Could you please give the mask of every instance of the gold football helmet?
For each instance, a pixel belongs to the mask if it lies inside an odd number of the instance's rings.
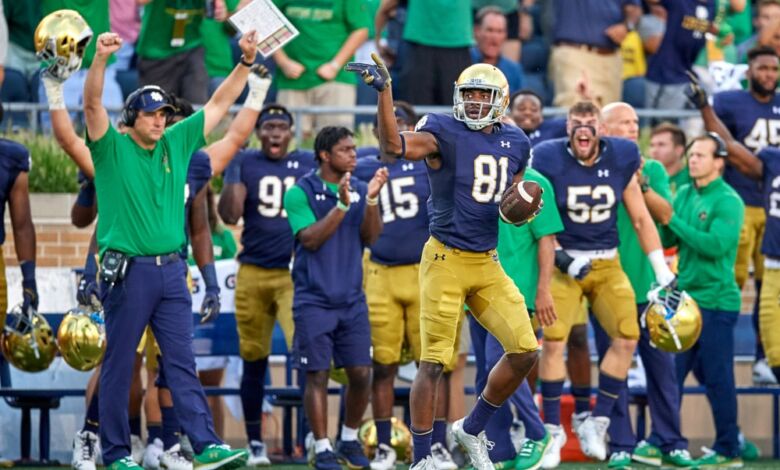
[[[642,327],[648,327],[651,343],[656,347],[664,351],[675,353],[683,352],[691,348],[699,338],[702,328],[702,319],[698,305],[687,292],[674,289],[664,289],[654,288],[648,295],[649,303],[641,318]]]
[[[76,307],[67,312],[60,324],[57,335],[57,344],[65,362],[76,370],[83,371],[89,371],[101,363],[106,348],[106,339],[105,326],[101,311],[94,311],[90,308]]]
[[[26,372],[38,372],[47,369],[54,359],[57,352],[57,347],[52,329],[48,322],[43,316],[31,308],[24,313],[20,303],[8,313],[1,342],[3,355],[10,364],[19,369]]]
[[[86,48],[93,36],[93,32],[86,22],[79,13],[73,10],[63,9],[54,12],[44,17],[38,25],[34,34],[34,44],[37,58],[44,62],[48,75],[63,81],[80,68]]]
[[[453,114],[456,119],[465,123],[471,130],[479,130],[491,124],[499,122],[505,112],[509,102],[509,87],[506,77],[498,68],[488,64],[481,63],[469,66],[461,73],[454,86],[453,107]],[[491,91],[491,97],[489,102],[473,101],[465,101],[463,91],[475,89]],[[467,108],[478,105],[478,117],[470,117]]]
[[[390,445],[396,452],[398,460],[409,462],[411,457],[411,433],[404,422],[392,416],[391,421],[392,428]],[[377,437],[376,427],[373,419],[365,419],[359,428],[358,433],[358,439],[364,447],[364,450],[369,459],[373,459],[376,448],[378,444]]]

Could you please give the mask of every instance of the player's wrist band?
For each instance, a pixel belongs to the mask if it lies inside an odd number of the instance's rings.
[[[20,267],[22,275],[23,281],[27,282],[28,281],[35,281],[35,275],[36,265],[35,261],[29,260],[20,262]]]
[[[343,212],[347,212],[349,209],[350,205],[348,204],[344,204],[339,200],[336,205],[337,209],[343,211]]]
[[[254,65],[253,62],[248,62],[243,54],[240,57],[240,64],[241,64],[247,67],[251,67]]]
[[[400,135],[402,149],[400,154],[399,154],[397,158],[402,159],[404,159],[406,155],[406,145],[405,138],[403,134],[404,133],[399,133],[399,137]]]
[[[378,197],[374,196],[376,197],[367,197],[366,200],[366,204],[369,206],[376,206],[378,203]]]
[[[328,63],[336,70],[340,70],[341,66],[341,65],[335,58]]]
[[[215,267],[214,263],[208,263],[200,269],[205,285],[207,289],[215,289],[219,292],[219,284],[217,280],[217,276]]]
[[[558,248],[555,251],[554,265],[563,273],[567,273],[569,267],[574,260],[574,258],[567,253],[562,248]]]

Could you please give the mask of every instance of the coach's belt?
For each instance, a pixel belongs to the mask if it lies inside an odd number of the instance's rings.
[[[780,259],[776,258],[769,257],[765,257],[764,262],[764,267],[767,269],[780,269]]]
[[[613,249],[599,250],[565,250],[567,254],[573,257],[586,257],[590,259],[614,259],[617,255],[617,248],[611,248]]]
[[[612,55],[618,52],[619,48],[610,48],[594,46],[588,44],[578,43],[566,41],[557,41],[554,46],[562,46],[576,48],[586,50],[595,53],[599,55]]]
[[[135,263],[150,264],[154,264],[160,266],[180,261],[182,260],[180,253],[176,252],[166,254],[154,256],[140,256],[132,257],[131,260]]]

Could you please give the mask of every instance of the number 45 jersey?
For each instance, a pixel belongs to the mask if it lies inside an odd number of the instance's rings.
[[[293,237],[283,205],[283,197],[286,190],[293,186],[299,178],[313,170],[317,166],[312,152],[292,151],[283,158],[278,160],[270,159],[262,150],[250,149],[241,151],[234,159],[240,160],[241,180],[247,190],[243,213],[244,227],[241,237],[243,248],[238,256],[239,262],[251,264],[270,269],[277,268],[288,268],[293,250]]]
[[[371,247],[371,260],[382,265],[390,266],[414,264],[419,263],[423,247],[429,237],[427,201],[430,195],[430,188],[424,162],[415,162],[399,160],[391,164],[380,162],[377,156],[367,156],[358,160],[354,176],[368,183],[380,167],[388,168],[389,178],[379,193],[379,202],[384,228],[379,238]]]
[[[438,170],[428,167],[428,172],[432,195],[428,203],[431,235],[446,245],[473,252],[485,252],[496,248],[499,222],[498,206],[504,191],[512,181],[514,175],[524,170],[530,155],[530,141],[518,127],[507,125],[494,125],[492,134],[470,130],[467,126],[450,115],[440,114],[430,114],[423,117],[416,126],[416,131],[431,133],[438,141],[441,166]]]
[[[624,190],[639,167],[641,159],[637,145],[625,139],[601,137],[599,156],[594,166],[586,166],[580,163],[570,150],[568,138],[560,139],[544,142],[534,147],[531,166],[550,180],[555,191],[556,201],[565,229],[557,235],[558,242],[565,249],[593,251],[616,248],[619,244],[617,225],[617,208],[622,199]]]

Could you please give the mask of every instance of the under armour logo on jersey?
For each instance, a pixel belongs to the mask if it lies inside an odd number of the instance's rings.
[[[511,142],[509,141],[502,141],[504,140],[500,141],[500,144],[502,148],[511,148]]]
[[[288,161],[287,164],[287,168],[295,168],[295,169],[299,168],[299,162],[297,161]]]
[[[300,363],[304,365],[308,363],[308,361],[307,357],[300,357]]]
[[[599,169],[598,172],[598,177],[603,178],[608,178],[609,176],[609,170],[607,169]]]
[[[323,194],[315,194],[315,200],[319,201],[323,201],[326,200],[326,196]]]
[[[414,164],[412,163],[406,163],[402,164],[402,170],[405,171],[410,171],[414,169]]]
[[[434,253],[434,260],[437,261],[440,259],[443,260],[445,260],[446,255],[444,254],[440,254],[436,253],[435,255]]]
[[[772,112],[775,114],[780,114],[780,107],[774,106],[772,108]]]

